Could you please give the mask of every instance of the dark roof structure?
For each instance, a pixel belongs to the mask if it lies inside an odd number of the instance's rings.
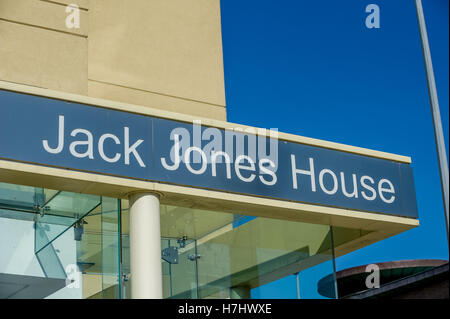
[[[416,291],[415,295],[417,298],[421,298],[417,291],[422,291],[423,297],[438,297],[442,295],[442,289],[446,289],[446,294],[448,299],[448,278],[449,269],[448,261],[444,260],[422,259],[424,260],[408,260],[376,263],[380,271],[380,287],[370,289],[366,287],[366,279],[371,273],[366,271],[367,265],[358,266],[346,269],[336,272],[336,276],[339,298],[354,299],[377,298],[394,298],[402,295],[414,297],[410,292]],[[319,280],[318,287],[318,292],[325,297],[334,298],[335,292],[334,286],[333,273]],[[429,289],[425,291],[425,287],[430,287],[439,282],[438,292]]]

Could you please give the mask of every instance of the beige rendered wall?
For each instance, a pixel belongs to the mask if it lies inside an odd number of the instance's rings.
[[[0,80],[140,105],[198,116],[222,120],[226,118],[220,12],[220,0],[4,0],[0,0]],[[76,3],[80,8],[80,29],[68,29],[65,24],[66,16],[66,5],[70,3]]]

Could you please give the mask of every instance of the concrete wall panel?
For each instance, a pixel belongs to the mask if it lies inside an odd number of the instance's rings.
[[[86,10],[80,10],[80,28],[67,28],[66,23],[66,19],[68,15],[65,10],[67,8],[64,6],[49,2],[38,0],[0,0],[0,20],[6,20],[12,22],[60,31],[85,36],[87,36],[88,32],[88,14]]]
[[[24,84],[66,92],[87,95],[87,38],[35,27],[0,20],[0,79],[5,81]]]
[[[115,0],[98,0],[90,3],[89,20],[89,79],[168,96],[221,106],[225,106],[220,14],[220,4],[218,0],[173,0],[169,1],[153,0],[135,0],[131,6],[129,1]]]

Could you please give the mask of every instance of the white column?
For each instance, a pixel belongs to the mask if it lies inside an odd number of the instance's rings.
[[[161,251],[160,212],[160,204],[158,195],[151,193],[134,193],[129,195],[130,215],[130,256],[131,278],[131,299],[163,299],[162,282]]]

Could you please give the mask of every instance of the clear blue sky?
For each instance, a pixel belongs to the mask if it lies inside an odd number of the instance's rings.
[[[443,209],[436,152],[427,86],[414,0],[357,0],[347,1],[325,0],[317,1],[271,0],[221,0],[223,44],[228,121],[260,127],[275,128],[284,132],[404,155],[412,156],[420,221],[421,225],[417,228],[341,257],[337,259],[337,270],[363,264],[405,259],[428,258],[448,259]],[[448,155],[449,83],[449,41],[448,0],[422,0],[428,30]],[[295,278],[291,276],[251,292],[254,297],[270,298],[275,297],[296,298]],[[381,29],[368,29],[365,25],[365,7],[372,2],[380,7]],[[302,285],[314,286],[314,280],[309,280],[304,273]]]

